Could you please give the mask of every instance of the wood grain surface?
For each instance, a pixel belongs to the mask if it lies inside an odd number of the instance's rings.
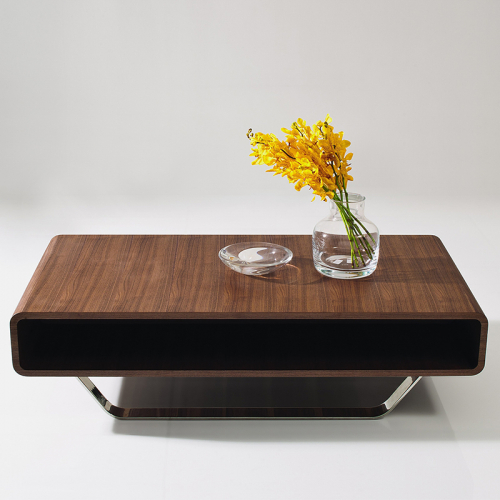
[[[62,235],[52,239],[12,318],[11,326],[14,366],[19,373],[33,374],[19,366],[17,323],[25,319],[236,319],[407,320],[478,320],[481,324],[481,336],[478,366],[473,370],[442,371],[434,369],[422,374],[471,374],[479,372],[484,365],[486,343],[487,321],[479,306],[439,238],[432,236],[382,236],[379,264],[374,274],[366,278],[355,280],[340,280],[327,278],[318,273],[313,266],[310,236],[284,235]],[[276,273],[259,277],[244,276],[228,269],[218,258],[218,252],[223,246],[242,241],[267,241],[291,248],[294,256],[290,264]],[[87,371],[86,375],[124,375],[123,371],[113,372]],[[388,370],[383,374],[400,375],[401,371]],[[147,374],[155,377],[168,372],[162,371]],[[64,375],[84,374],[65,370]],[[143,374],[138,371],[127,371],[127,375]],[[39,375],[60,374],[41,371]],[[347,370],[342,375],[351,375],[355,372]]]

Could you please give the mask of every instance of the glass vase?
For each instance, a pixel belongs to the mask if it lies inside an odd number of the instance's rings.
[[[364,212],[365,197],[355,193],[349,193],[341,200],[330,200],[330,214],[315,226],[312,239],[313,255],[314,264],[317,271],[328,277],[342,279],[354,279],[366,277],[372,274],[377,266],[379,250],[379,231],[376,225],[365,217]]]

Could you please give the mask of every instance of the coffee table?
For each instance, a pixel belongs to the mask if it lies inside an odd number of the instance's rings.
[[[487,320],[439,238],[432,236],[382,236],[379,266],[372,276],[358,280],[337,280],[324,277],[313,268],[310,235],[63,235],[52,238],[12,318],[11,335],[14,370],[24,376],[76,376],[109,414],[119,419],[302,418],[379,418],[389,413],[423,376],[461,376],[478,374],[485,365]],[[406,377],[389,399],[373,407],[336,408],[227,407],[207,408],[121,408],[110,403],[88,377],[95,376],[135,377]],[[218,250],[239,241],[265,241],[287,246],[295,256],[282,271],[259,277],[244,276],[231,271],[218,260]]]

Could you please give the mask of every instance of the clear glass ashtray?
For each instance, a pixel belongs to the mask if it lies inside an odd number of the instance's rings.
[[[223,248],[219,251],[219,256],[222,262],[231,269],[241,274],[258,276],[270,273],[275,271],[286,265],[292,259],[293,254],[288,248],[275,244],[263,242],[243,242],[230,245]]]

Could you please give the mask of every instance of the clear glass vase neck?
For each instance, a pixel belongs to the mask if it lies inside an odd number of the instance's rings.
[[[344,193],[342,200],[339,200],[340,196],[335,197],[338,199],[330,199],[330,207],[331,215],[334,216],[340,217],[340,206],[344,206],[344,207],[349,209],[352,214],[358,216],[364,216],[365,197],[359,194],[355,193],[347,193],[347,197]]]

